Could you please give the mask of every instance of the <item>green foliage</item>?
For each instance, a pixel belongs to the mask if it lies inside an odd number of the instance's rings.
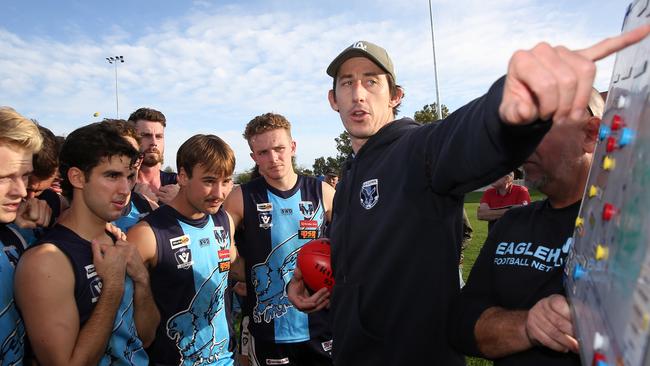
[[[174,169],[170,166],[166,166],[163,171],[165,172],[172,173],[174,172]]]
[[[415,112],[413,119],[417,122],[423,124],[434,122],[440,119],[438,115],[437,109],[437,105],[434,101],[434,103],[426,105],[420,110]],[[442,104],[441,110],[443,119],[447,117],[449,113],[448,107],[446,105]]]
[[[316,159],[313,165],[313,175],[324,175],[329,171],[339,172],[344,162],[353,152],[349,134],[345,131],[335,138],[337,153],[336,157],[320,157]]]

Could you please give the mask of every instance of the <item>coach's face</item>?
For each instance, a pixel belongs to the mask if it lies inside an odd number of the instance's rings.
[[[380,129],[394,119],[393,108],[400,103],[402,94],[400,89],[395,97],[391,98],[389,85],[386,72],[369,59],[362,57],[353,57],[344,62],[339,69],[336,78],[335,90],[330,90],[328,97],[332,109],[338,112],[345,128],[351,136],[352,147],[355,152],[372,136]]]
[[[8,223],[15,220],[19,206],[23,198],[27,196],[26,186],[28,181],[28,177],[32,170],[32,153],[29,151],[20,147],[6,144],[0,145],[0,159],[3,163],[0,166],[0,223]]]

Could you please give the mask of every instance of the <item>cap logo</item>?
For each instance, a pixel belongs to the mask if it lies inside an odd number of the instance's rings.
[[[367,47],[363,42],[359,41],[352,45],[353,48],[361,49],[365,51],[366,51]]]

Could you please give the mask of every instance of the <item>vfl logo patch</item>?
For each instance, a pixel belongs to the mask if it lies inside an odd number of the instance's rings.
[[[174,254],[177,264],[177,268],[180,269],[185,269],[190,268],[193,264],[192,255],[190,249],[186,247],[183,247],[178,250],[174,252]]]
[[[303,201],[299,202],[299,208],[302,215],[306,218],[312,218],[314,214],[315,211],[313,202],[309,201]]]
[[[199,243],[200,247],[205,247],[210,245],[210,239],[208,238],[201,238],[200,240],[199,238]]]
[[[259,227],[266,229],[272,227],[272,214],[269,212],[258,212],[259,220]]]
[[[257,209],[257,211],[261,212],[265,212],[272,211],[273,207],[272,203],[261,203],[256,205]]]
[[[360,202],[363,207],[368,210],[374,207],[378,201],[379,197],[378,184],[378,179],[373,179],[365,182],[362,185],[360,193]]]
[[[188,246],[190,242],[190,237],[187,235],[184,235],[170,239],[170,243],[171,247],[172,250],[177,249],[184,246]]]
[[[90,288],[92,296],[91,302],[95,304],[98,300],[101,294],[103,284],[100,278],[99,277],[95,277],[90,283]]]
[[[228,236],[225,230],[222,226],[218,226],[214,228],[214,235],[217,242],[220,247],[224,247],[226,243]]]
[[[94,264],[91,264],[84,267],[86,271],[87,280],[88,279],[97,276],[97,275]]]

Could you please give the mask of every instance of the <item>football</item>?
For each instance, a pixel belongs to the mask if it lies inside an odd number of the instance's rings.
[[[311,241],[307,243],[299,250],[297,258],[297,265],[302,273],[304,281],[308,288],[313,291],[317,291],[325,286],[330,292],[334,284],[334,279],[331,266],[330,253],[330,243],[328,238],[319,238]]]

